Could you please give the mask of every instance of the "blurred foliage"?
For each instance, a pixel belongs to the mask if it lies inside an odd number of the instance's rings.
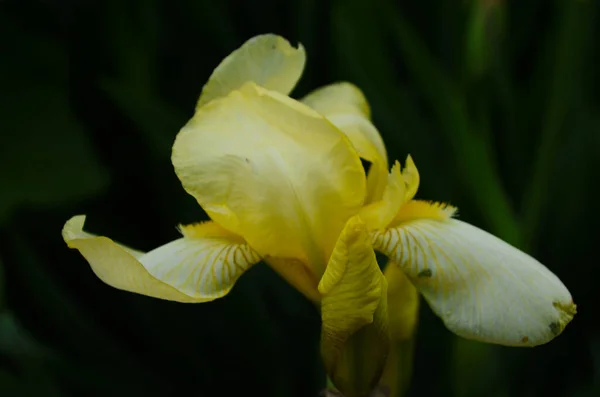
[[[244,276],[230,295],[211,304],[187,305],[159,301],[114,290],[99,282],[79,255],[67,249],[59,234],[64,221],[76,213],[89,214],[89,229],[140,249],[149,249],[176,237],[175,225],[207,217],[179,185],[169,160],[172,140],[190,115],[203,84],[222,58],[254,34],[273,31],[305,46],[309,55],[306,72],[294,95],[299,96],[320,85],[348,79],[363,88],[392,159],[413,155],[421,173],[420,198],[450,201],[460,208],[461,217],[534,254],[567,284],[580,311],[565,333],[550,344],[534,349],[511,349],[461,340],[449,333],[426,306],[422,305],[410,396],[501,397],[563,396],[584,397],[600,395],[600,328],[598,312],[600,268],[597,257],[599,215],[596,194],[600,173],[600,51],[599,4],[592,0],[486,0],[395,2],[389,0],[189,1],[129,0],[5,0],[0,3],[0,187],[0,396],[132,396],[209,395],[316,396],[325,383],[318,350],[319,316],[309,303],[265,266],[258,266]]]
[[[54,206],[68,202],[75,203],[83,197],[98,194],[108,186],[108,175],[103,165],[98,162],[89,136],[85,132],[85,127],[77,118],[69,102],[69,72],[68,54],[63,43],[56,39],[25,30],[7,16],[0,18],[0,46],[3,58],[0,76],[0,86],[2,90],[0,105],[3,111],[2,142],[0,153],[3,162],[0,172],[3,188],[0,203],[0,222],[4,222],[13,208],[24,203],[39,206]]]

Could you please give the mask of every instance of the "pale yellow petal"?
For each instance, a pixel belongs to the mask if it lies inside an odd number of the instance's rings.
[[[390,353],[387,359],[383,374],[380,381],[381,387],[388,391],[385,397],[404,397],[411,384],[416,336],[411,338],[402,340],[393,340],[390,347]]]
[[[302,102],[324,115],[341,114],[353,114],[360,115],[368,119],[370,118],[370,107],[364,95],[360,89],[354,85],[348,82],[337,82],[314,90],[303,98]],[[385,148],[381,145],[381,149],[385,152]]]
[[[419,174],[409,154],[405,167],[402,171],[398,161],[395,162],[387,178],[386,183],[381,183],[385,188],[381,197],[376,201],[368,203],[360,210],[360,215],[370,230],[380,229],[397,224],[406,220],[424,218],[447,218],[455,215],[456,209],[446,204],[438,204],[421,201],[412,200],[419,186]]]
[[[370,110],[366,99],[360,89],[350,83],[342,82],[322,87],[312,92],[301,100],[303,102],[324,116],[338,128],[347,135],[361,157],[372,163],[368,178],[367,202],[375,201],[380,199],[386,184],[386,177],[388,165],[387,155],[384,143],[378,131],[370,120]]]
[[[341,234],[319,286],[322,296],[322,324],[321,351],[327,372],[335,385],[344,395],[350,397],[367,395],[377,384],[382,373],[389,347],[390,338],[387,323],[387,283],[377,264],[365,225],[357,216],[350,220]]]
[[[381,200],[366,205],[360,210],[359,214],[369,230],[381,229],[389,225],[395,218],[404,202],[405,193],[406,189],[403,177],[400,170],[400,164],[396,161],[389,174],[386,186]]]
[[[483,230],[455,219],[438,220],[434,219],[408,221],[397,226],[374,234],[375,248],[388,256],[400,266],[423,295],[435,313],[440,316],[448,328],[460,336],[480,341],[511,346],[533,346],[547,343],[562,332],[576,312],[570,293],[559,279],[549,270],[533,258]]]
[[[304,47],[300,43],[297,48],[292,47],[288,41],[282,37],[272,34],[264,34],[252,38],[247,41],[239,48],[226,57],[213,72],[203,89],[197,105],[197,109],[214,99],[227,95],[229,92],[239,89],[245,82],[253,82],[265,88],[279,92],[286,95],[290,93],[301,76],[304,68],[306,57]]]
[[[405,201],[411,200],[415,195],[418,190],[420,182],[419,174],[415,164],[411,156],[409,154],[406,160],[405,167],[402,172],[406,185],[406,190]]]
[[[318,290],[318,281],[313,273],[308,266],[297,259],[291,258],[267,257],[263,260],[285,280],[311,301],[317,303],[321,301],[321,296]]]
[[[390,228],[410,221],[422,219],[429,219],[444,220],[452,218],[456,215],[458,210],[457,208],[445,203],[416,200],[411,200],[405,203],[404,203],[395,217],[389,225]]]
[[[138,251],[133,251],[103,236],[96,236],[82,231],[86,216],[77,216],[70,219],[63,228],[63,238],[70,248],[76,249],[85,257],[95,274],[105,283],[115,288],[157,298],[181,302],[202,302],[214,300],[227,294],[241,274],[260,259],[258,255],[236,237],[231,238],[210,235],[180,238],[145,254]]]
[[[295,258],[312,266],[316,276],[320,277],[335,242],[347,219],[362,206],[365,194],[365,177],[359,158],[347,138],[318,113],[290,98],[248,83],[241,89],[202,107],[177,136],[173,149],[172,160],[177,174],[186,190],[192,195],[214,220],[229,230],[244,237],[249,244],[263,256]]]
[[[402,397],[409,386],[412,373],[412,369],[415,335],[418,319],[420,298],[417,290],[397,264],[390,261],[387,265],[384,272],[388,285],[388,313],[390,334],[392,339],[390,350],[380,383],[384,387],[389,388],[389,397]]]
[[[390,332],[392,339],[399,341],[408,339],[412,337],[417,326],[419,309],[419,295],[417,289],[411,282],[398,265],[390,261],[385,269],[384,273],[388,286],[388,313]]]

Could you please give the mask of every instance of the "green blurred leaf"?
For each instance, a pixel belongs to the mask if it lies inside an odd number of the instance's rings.
[[[575,91],[579,79],[582,75],[581,68],[588,38],[591,37],[592,20],[595,2],[589,2],[566,0],[556,0],[559,22],[555,36],[551,36],[551,43],[548,47],[548,56],[542,58],[538,67],[540,73],[545,73],[547,68],[551,68],[545,94],[546,100],[542,125],[541,135],[530,180],[523,198],[524,233],[526,246],[532,246],[542,217],[547,207],[549,201],[546,193],[549,185],[553,180],[552,165],[564,139],[564,134],[568,133],[565,123],[568,113],[572,109]]]
[[[0,314],[0,354],[3,354],[13,356],[21,356],[40,355],[45,353],[41,345],[36,342],[18,323],[12,314],[4,312]]]
[[[348,80],[357,85],[365,94],[373,111],[373,119],[383,138],[391,161],[397,159],[403,162],[409,153],[415,160],[422,176],[422,183],[419,193],[420,197],[449,199],[454,181],[451,173],[439,173],[438,170],[446,167],[447,151],[446,145],[438,139],[434,124],[419,106],[420,94],[403,80],[396,64],[397,55],[390,51],[389,35],[381,21],[376,10],[371,3],[359,0],[341,1],[333,1],[330,18],[331,22],[332,48],[326,48],[330,55],[326,64],[330,69],[334,79]]]
[[[2,259],[2,257],[0,257],[0,313],[3,311],[5,303],[4,304],[5,294],[5,282],[4,265]]]
[[[518,223],[505,191],[494,160],[494,154],[490,143],[482,133],[474,129],[464,93],[461,89],[440,67],[424,45],[408,24],[386,0],[378,0],[381,4],[379,15],[391,33],[399,50],[403,53],[405,62],[414,79],[419,83],[423,92],[433,107],[446,134],[446,139],[453,151],[453,159],[458,165],[457,170],[461,175],[461,179],[482,216],[495,234],[514,245],[520,245],[520,231]]]
[[[136,384],[128,385],[123,382],[121,373],[110,373],[114,368],[106,366],[103,367],[88,363],[84,367],[67,358],[62,354],[35,339],[11,312],[0,313],[0,358],[5,357],[11,362],[10,371],[3,371],[0,367],[0,395],[4,397],[47,396],[61,396],[65,395],[62,385],[64,380],[69,380],[70,387],[91,396],[126,396],[131,395],[132,391],[140,390],[140,386]],[[90,385],[94,385],[94,390],[89,390]]]
[[[154,0],[148,2],[134,1],[138,6],[132,9],[120,1],[112,0],[105,3],[104,10],[107,20],[112,21],[106,25],[105,35],[117,75],[105,76],[98,82],[100,87],[123,113],[127,117],[136,125],[141,135],[154,155],[170,158],[170,150],[176,134],[183,124],[186,118],[159,96],[159,59],[161,24],[159,2]],[[136,9],[144,12],[135,13]]]
[[[172,144],[178,131],[183,125],[185,118],[165,102],[148,86],[142,89],[137,87],[124,77],[118,80],[104,79],[100,81],[100,86],[120,110],[125,115],[134,123],[141,134],[141,138],[145,140],[148,147],[154,155],[164,158],[170,158]]]
[[[227,2],[207,1],[187,1],[182,5],[188,9],[199,30],[204,32],[208,31],[212,33],[211,38],[217,41],[224,51],[232,51],[236,46],[240,44],[236,32],[237,31]]]
[[[499,42],[504,32],[504,5],[502,1],[471,0],[470,15],[467,29],[465,49],[466,65],[470,77],[479,78],[488,71],[498,53]]]
[[[295,35],[305,48],[308,54],[308,60],[301,79],[294,91],[294,93],[299,91],[308,92],[315,88],[315,76],[317,75],[318,57],[319,41],[324,34],[327,34],[326,27],[321,24],[317,23],[322,14],[322,8],[319,0],[299,0],[294,2],[290,2],[291,10],[295,20],[294,29]],[[321,59],[321,65],[325,65],[327,60]]]
[[[477,397],[481,396],[494,397],[508,397],[506,389],[498,386],[502,385],[499,378],[501,374],[501,369],[498,364],[497,348],[489,345],[456,337],[453,346],[452,362],[453,390],[454,397]]]
[[[98,376],[112,379],[112,382],[104,385],[107,389],[116,388],[126,394],[127,390],[138,388],[143,380],[143,390],[160,390],[159,380],[150,377],[140,364],[139,360],[133,358],[126,350],[107,335],[90,313],[83,310],[78,303],[69,296],[43,266],[44,261],[37,255],[35,246],[30,243],[20,225],[11,224],[11,232],[7,240],[12,252],[19,260],[15,267],[16,275],[15,282],[20,282],[22,286],[18,293],[28,296],[39,310],[37,320],[52,326],[52,332],[58,335],[63,347],[88,361],[88,367],[79,369],[76,373],[84,381],[89,378],[93,378],[95,384]],[[73,372],[77,366],[62,358],[53,355],[54,364],[63,372]],[[23,343],[29,343],[30,338],[25,338]]]
[[[42,395],[51,397],[64,395],[56,381],[45,367],[44,362],[51,356],[51,352],[34,340],[18,322],[11,313],[0,313],[0,357],[7,356],[13,363],[14,370],[12,372],[0,370],[0,395],[8,397],[27,396],[37,396]]]
[[[334,44],[331,55],[331,62],[338,70],[339,77],[350,80],[363,90],[373,110],[373,117],[383,134],[392,157],[396,147],[403,147],[404,156],[408,151],[413,154],[417,147],[423,148],[423,153],[430,152],[433,143],[426,134],[427,125],[420,112],[415,105],[414,100],[402,84],[396,71],[386,43],[386,33],[377,17],[376,10],[367,2],[356,0],[337,0],[333,2],[331,13],[331,32]]]
[[[0,198],[0,223],[4,222],[12,210],[19,205],[53,206],[95,195],[107,187],[109,177],[106,170],[98,161],[91,142],[84,127],[73,113],[69,101],[68,75],[69,71],[67,54],[62,44],[53,38],[24,31],[12,21],[0,17],[0,47],[3,53],[0,65],[0,107],[3,112],[0,143],[2,194]],[[21,37],[19,41],[14,41],[15,36]],[[27,76],[22,79],[15,76]]]

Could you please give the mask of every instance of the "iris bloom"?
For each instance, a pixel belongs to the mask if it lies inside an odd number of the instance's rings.
[[[161,299],[183,302],[207,302],[225,296],[244,272],[262,260],[321,308],[322,320],[322,354],[328,374],[338,389],[347,396],[366,396],[380,381],[392,342],[410,337],[416,318],[416,288],[450,331],[465,338],[511,346],[533,346],[545,343],[561,333],[576,311],[570,294],[560,280],[538,261],[488,233],[455,218],[456,209],[446,204],[414,200],[419,184],[419,174],[410,156],[403,169],[396,161],[388,172],[388,161],[383,141],[371,122],[369,106],[360,90],[347,82],[321,87],[298,102],[288,96],[300,77],[306,61],[303,46],[295,48],[278,35],[262,35],[251,39],[223,60],[204,87],[192,119],[180,130],[172,149],[172,163],[185,190],[194,197],[212,220],[180,227],[182,237],[144,254],[103,237],[83,232],[85,216],[76,216],[66,223],[62,234],[69,247],[79,250],[100,280],[116,288]],[[390,262],[384,273],[379,269],[374,250],[389,256]],[[357,353],[366,364],[356,371]],[[366,173],[360,158],[372,164]]]

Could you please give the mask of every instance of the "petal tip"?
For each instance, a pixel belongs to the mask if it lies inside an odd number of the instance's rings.
[[[77,238],[77,234],[82,232],[84,224],[86,219],[86,215],[77,215],[72,217],[67,221],[63,227],[62,232],[62,236],[65,242],[69,243],[68,242]]]
[[[293,47],[288,40],[278,35],[270,33],[255,36],[249,39],[226,57],[222,61],[213,72],[204,87],[196,105],[196,111],[216,98],[223,96],[232,90],[238,89],[245,81],[254,81],[259,85],[287,94],[294,88],[304,69],[306,57],[304,48],[299,42],[297,48]]]
[[[356,240],[363,237],[366,241],[366,237],[367,230],[365,222],[361,218],[360,216],[355,216],[350,218],[347,223],[342,233],[340,240],[352,241]]]
[[[577,305],[572,301],[565,304],[559,301],[554,301],[553,304],[559,315],[558,321],[549,325],[551,330],[557,337],[572,320],[577,312]]]

